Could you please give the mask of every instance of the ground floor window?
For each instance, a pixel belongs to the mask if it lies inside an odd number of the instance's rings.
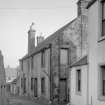
[[[81,70],[77,70],[76,73],[76,90],[77,92],[81,92]]]
[[[33,78],[31,78],[31,90],[33,90]]]
[[[43,95],[45,92],[45,78],[43,78],[45,77],[41,78],[41,91]]]
[[[38,93],[37,95],[38,88],[37,83],[38,85],[38,79],[37,78],[33,78],[33,82],[34,92],[34,96],[37,97]]]
[[[102,91],[102,96],[105,96],[105,65],[101,65],[103,66],[100,66],[101,70],[101,77],[100,75],[101,79],[101,83]]]
[[[24,76],[23,83],[23,93],[26,93],[26,78]]]

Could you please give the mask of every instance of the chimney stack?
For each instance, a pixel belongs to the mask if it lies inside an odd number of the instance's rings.
[[[37,36],[37,45],[39,45],[42,41],[43,43],[44,37],[42,35],[42,32],[40,36]]]
[[[34,23],[32,23],[28,32],[28,53],[32,53],[35,48],[35,34],[36,32],[34,28],[33,30],[33,27]]]
[[[78,0],[77,5],[77,9],[78,13],[77,11],[78,15],[78,16],[83,15],[87,15],[87,11],[86,7],[91,0]]]

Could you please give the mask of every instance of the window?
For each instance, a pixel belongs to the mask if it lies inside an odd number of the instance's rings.
[[[77,92],[80,92],[81,90],[81,70],[77,70],[77,74],[76,79],[77,77],[76,81],[77,79],[76,84],[77,88],[76,86]]]
[[[21,61],[21,69],[23,72],[23,61]]]
[[[60,49],[60,64],[67,65],[68,63],[68,49]]]
[[[103,0],[102,3],[102,36],[105,36],[105,1]]]
[[[23,93],[26,93],[26,78],[24,76],[24,80],[23,87],[24,85],[23,89]]]
[[[45,50],[43,50],[41,54],[41,67],[44,67],[45,65]]]
[[[34,59],[32,55],[31,60],[31,71],[33,69],[34,65]]]
[[[33,90],[33,78],[31,78],[31,90]]]
[[[38,79],[37,78],[33,78],[33,82],[34,88],[33,87],[34,91],[34,96],[37,97],[38,93]]]
[[[41,91],[43,95],[45,92],[45,78],[42,78],[41,81]]]
[[[21,78],[21,88],[23,88],[23,78]]]
[[[101,80],[101,84],[102,92],[101,92],[103,97],[104,95],[105,97],[105,66],[100,66],[101,70],[101,75],[102,79]]]

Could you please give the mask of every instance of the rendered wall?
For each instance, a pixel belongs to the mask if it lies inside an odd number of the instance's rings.
[[[88,37],[89,49],[89,105],[105,105],[105,97],[100,97],[99,93],[100,93],[101,90],[98,88],[101,86],[100,83],[101,82],[99,78],[100,68],[99,70],[99,65],[101,64],[105,64],[105,40],[101,40],[99,39],[103,37],[100,37],[102,33],[101,32],[101,10],[100,3],[101,2],[97,1],[87,10],[89,11],[88,14],[88,31],[89,39]]]
[[[87,75],[88,69],[87,65],[83,66],[80,66],[71,68],[70,77],[70,82],[71,80],[70,84],[71,82],[70,87],[70,101],[71,105],[87,105]],[[76,87],[76,70],[77,70],[80,69],[81,71],[81,92],[79,93],[77,92]]]

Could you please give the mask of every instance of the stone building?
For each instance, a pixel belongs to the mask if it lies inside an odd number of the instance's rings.
[[[21,71],[20,75],[21,79],[21,89],[20,91],[21,95],[30,95],[36,97],[44,96],[45,97],[49,100],[62,101],[69,101],[67,100],[68,98],[68,72],[66,69],[69,64],[74,62],[76,58],[75,57],[76,48],[75,47],[71,41],[69,39],[70,37],[67,38],[66,33],[65,35],[65,30],[75,19],[74,20],[58,30],[40,43],[38,42],[37,46],[33,45],[35,44],[35,29],[34,31],[31,27],[28,33],[28,52],[21,60],[20,58]],[[42,37],[41,39],[43,39]],[[69,56],[70,55],[72,56]]]
[[[21,86],[20,93],[22,95],[29,95],[37,97],[43,96],[52,101],[67,102],[69,101],[71,94],[69,94],[70,88],[70,78],[68,66],[75,63],[75,62],[80,60],[87,55],[87,14],[85,8],[88,3],[88,1],[86,0],[79,0],[78,3],[78,17],[73,20],[61,28],[44,40],[42,37],[37,38],[38,43],[36,47],[35,44],[35,30],[34,30],[31,25],[29,32],[28,33],[28,53],[21,59],[20,60],[21,69],[20,78],[21,83],[20,86]]]
[[[4,67],[3,56],[0,50],[0,105],[8,105],[7,100],[6,93],[6,89],[5,88],[6,82],[5,71]]]

